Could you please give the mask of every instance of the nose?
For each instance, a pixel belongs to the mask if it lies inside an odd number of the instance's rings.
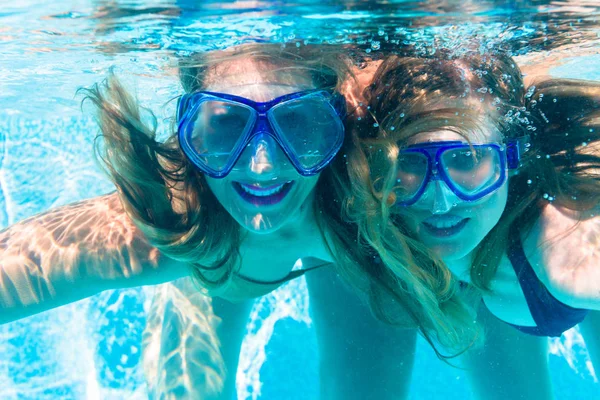
[[[259,133],[250,140],[236,164],[236,167],[245,169],[247,173],[255,178],[268,179],[273,178],[279,174],[282,162],[286,157],[279,145],[272,136],[266,133]]]
[[[446,183],[440,180],[434,180],[429,182],[422,198],[414,205],[422,209],[426,209],[430,211],[434,214],[443,214],[449,212],[454,206],[457,201],[456,196],[446,184]]]
[[[444,181],[437,180],[433,182],[434,186],[433,201],[431,207],[431,212],[434,214],[443,214],[448,212],[452,209],[454,202],[454,194],[448,187]]]

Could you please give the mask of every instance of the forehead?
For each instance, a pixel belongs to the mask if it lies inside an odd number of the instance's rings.
[[[227,86],[224,84],[217,84],[207,87],[206,90],[214,92],[218,92],[243,97],[258,102],[267,102],[281,96],[296,92],[302,91],[308,89],[300,86],[282,85],[267,83],[258,83],[242,85],[234,84]]]
[[[212,90],[219,87],[225,88],[229,87],[257,85],[262,84],[285,85],[304,88],[308,89],[313,87],[311,76],[307,69],[291,65],[290,63],[274,59],[272,60],[258,60],[249,56],[244,56],[231,60],[220,62],[208,68],[204,77],[204,87],[208,90]]]
[[[496,129],[471,131],[460,133],[454,130],[441,128],[441,129],[418,133],[414,135],[407,140],[408,145],[431,142],[458,141],[466,143],[470,142],[474,144],[481,143],[501,143],[503,138],[501,134]]]
[[[426,119],[422,127],[426,128],[422,132],[417,132],[408,138],[407,143],[412,144],[428,142],[458,141],[475,143],[501,143],[504,135],[499,131],[495,122],[500,117],[494,108],[473,98],[453,99],[436,99],[414,107],[415,112],[434,112],[438,111],[448,113],[448,118],[444,117],[443,125],[439,125],[441,121],[434,122],[430,126]]]

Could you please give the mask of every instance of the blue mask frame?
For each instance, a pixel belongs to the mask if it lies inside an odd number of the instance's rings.
[[[444,182],[459,199],[466,201],[476,201],[497,190],[505,183],[508,177],[508,170],[518,169],[523,153],[528,150],[529,136],[513,139],[509,139],[505,145],[501,145],[497,143],[471,144],[457,141],[432,142],[415,144],[401,150],[401,153],[421,153],[427,158],[427,168],[423,182],[418,191],[409,200],[396,202],[395,205],[404,206],[409,206],[414,204],[421,198],[430,182],[440,180]],[[500,177],[497,182],[486,188],[471,195],[463,193],[455,184],[443,167],[441,161],[441,157],[444,151],[457,148],[476,149],[482,147],[490,147],[495,149],[500,156]]]
[[[243,97],[227,94],[205,91],[200,91],[184,95],[179,99],[177,107],[178,137],[180,146],[187,157],[196,167],[206,174],[214,178],[222,178],[228,175],[246,147],[254,137],[262,133],[270,135],[279,145],[298,172],[303,176],[311,176],[318,173],[331,162],[340,149],[344,139],[344,125],[342,121],[346,115],[346,104],[345,99],[340,93],[319,89],[291,93],[266,102],[256,102]],[[321,162],[310,168],[303,167],[296,153],[288,144],[285,135],[271,116],[269,112],[275,106],[288,101],[298,99],[307,96],[322,96],[329,104],[337,117],[336,131],[331,133],[337,136],[334,144]],[[192,131],[191,117],[196,113],[203,102],[211,99],[224,100],[248,106],[254,110],[254,120],[253,125],[244,135],[232,151],[226,164],[221,170],[212,169],[201,160],[191,143]]]

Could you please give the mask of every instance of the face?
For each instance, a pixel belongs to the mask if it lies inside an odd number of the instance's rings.
[[[412,205],[400,208],[400,212],[412,233],[424,244],[446,262],[461,259],[470,254],[498,222],[506,206],[508,190],[508,182],[504,183],[499,189],[476,201],[468,201],[462,200],[441,180],[432,180],[428,184],[422,197]],[[408,144],[414,144],[431,142],[458,141],[468,143],[465,138],[455,132],[446,130],[441,130],[436,132],[422,133],[414,136]],[[482,143],[500,143],[500,138],[495,133],[486,138],[469,138],[473,144]]]
[[[251,232],[266,234],[273,232],[285,226],[301,216],[312,204],[312,195],[318,179],[318,175],[307,177],[300,175],[276,141],[268,134],[260,134],[252,139],[245,149],[229,174],[223,178],[213,178],[206,176],[208,185],[218,200],[239,224]],[[207,86],[205,90],[244,97],[257,102],[265,102],[283,95],[313,88],[306,77],[299,77],[297,82],[274,83],[272,78],[265,82],[263,71],[248,60],[238,60],[230,71],[234,69],[242,74],[224,74]]]

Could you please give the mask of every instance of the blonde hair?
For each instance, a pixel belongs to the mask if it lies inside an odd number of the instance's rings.
[[[205,291],[221,289],[239,267],[239,249],[242,236],[239,226],[220,204],[207,185],[205,177],[193,166],[180,149],[175,131],[165,142],[156,141],[156,118],[149,110],[152,124],[142,123],[142,111],[135,98],[129,93],[112,73],[104,82],[84,91],[87,97],[96,107],[101,133],[97,154],[115,185],[127,213],[152,244],[167,256],[191,265],[194,278]],[[265,44],[247,44],[225,50],[199,54],[180,60],[180,80],[186,93],[201,90],[208,80],[220,74],[232,73],[225,64],[245,57],[261,65],[266,80],[272,79],[282,83],[291,82],[300,75],[308,76],[315,87],[335,89],[348,74],[348,65],[337,46],[328,46]]]

